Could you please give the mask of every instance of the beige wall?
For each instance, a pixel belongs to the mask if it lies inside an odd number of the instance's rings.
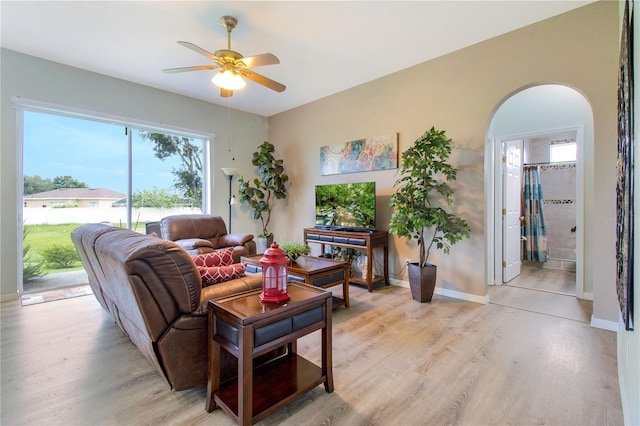
[[[243,172],[252,173],[251,157],[240,153],[252,151],[267,138],[267,118],[252,114],[234,111],[236,161],[232,161],[232,157],[229,151],[229,114],[227,108],[197,100],[44,60],[1,48],[0,55],[2,67],[0,93],[1,127],[0,156],[0,253],[0,299],[5,300],[17,297],[18,263],[18,207],[22,204],[18,199],[18,169],[20,150],[16,133],[16,112],[11,103],[14,96],[41,102],[55,104],[74,109],[88,110],[110,115],[154,123],[164,123],[168,126],[215,134],[209,161],[212,166],[211,190],[212,212],[228,219],[228,182],[219,168],[226,166],[235,166]],[[238,208],[233,211],[233,230],[259,233],[259,225],[252,220],[247,209]],[[234,190],[237,194],[237,178],[234,182]]]
[[[484,185],[485,181],[484,158],[485,138],[492,115],[502,101],[523,87],[544,83],[565,84],[581,92],[590,103],[594,117],[594,150],[586,161],[585,206],[585,245],[598,241],[597,260],[587,259],[584,279],[594,283],[594,318],[617,324],[617,311],[615,299],[615,218],[607,212],[615,211],[616,107],[618,38],[618,11],[616,2],[599,2],[444,56],[269,118],[269,138],[283,156],[292,182],[290,196],[281,207],[283,214],[275,217],[273,229],[278,239],[302,238],[302,228],[314,225],[314,184],[375,180],[377,184],[378,229],[388,229],[388,203],[395,177],[394,170],[319,177],[319,147],[366,137],[398,132],[401,153],[430,126],[446,130],[456,145],[453,161],[458,169],[458,179],[455,185],[457,212],[471,224],[473,238],[455,245],[450,256],[438,253],[431,259],[438,267],[438,287],[483,299],[487,292],[485,273]],[[414,245],[392,236],[390,242],[390,266],[393,279],[407,279],[402,267],[406,258],[417,259],[417,251]],[[429,43],[434,40],[415,41]]]

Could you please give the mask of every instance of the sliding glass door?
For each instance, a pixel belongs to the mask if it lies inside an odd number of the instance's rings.
[[[145,233],[146,223],[157,221],[170,214],[203,212],[203,198],[206,173],[204,155],[207,151],[207,140],[169,134],[152,128],[138,128],[67,116],[29,111],[23,111],[23,194],[22,203],[23,249],[23,275],[21,295],[61,287],[86,283],[86,278],[70,238],[71,231],[84,223],[105,223]]]
[[[131,159],[131,202],[132,228],[138,230],[140,225],[157,220],[170,214],[193,212],[203,212],[203,153],[205,149],[204,141],[157,132],[134,129],[128,129],[132,148]]]

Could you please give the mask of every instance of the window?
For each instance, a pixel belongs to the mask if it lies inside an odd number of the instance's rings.
[[[151,128],[144,129],[69,116],[30,111],[25,111],[23,115],[24,130],[23,145],[23,168],[25,208],[23,215],[27,226],[43,219],[31,218],[28,198],[47,198],[47,205],[57,210],[75,207],[76,209],[57,213],[61,218],[46,217],[55,223],[107,222],[145,232],[144,223],[157,220],[164,215],[206,211],[203,199],[207,162],[203,160],[208,140],[185,135],[173,135]],[[92,208],[91,213],[84,212],[84,208]]]
[[[576,142],[551,142],[550,147],[550,162],[554,163],[561,162],[573,162],[577,160],[577,147]]]
[[[150,125],[116,121],[99,116],[79,115],[57,111],[53,113],[35,108],[22,110],[22,161],[23,187],[21,191],[23,245],[22,274],[23,282],[19,284],[19,292],[24,294],[39,290],[32,278],[38,277],[41,284],[48,274],[65,274],[64,284],[84,284],[88,280],[79,261],[61,266],[48,264],[45,260],[48,251],[56,245],[73,248],[69,234],[78,226],[85,223],[107,223],[145,233],[145,224],[171,214],[206,212],[208,205],[206,200],[208,137],[187,131],[158,129]]]

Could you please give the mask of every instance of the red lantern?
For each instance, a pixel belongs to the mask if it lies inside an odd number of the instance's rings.
[[[262,275],[263,279],[262,286],[262,292],[260,295],[260,301],[267,303],[280,303],[288,301],[290,298],[287,292],[287,288],[288,274],[287,267],[289,260],[284,251],[278,245],[275,240],[271,247],[266,250],[260,262],[262,269]]]

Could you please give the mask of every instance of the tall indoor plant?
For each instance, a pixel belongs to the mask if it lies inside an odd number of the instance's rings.
[[[470,237],[470,229],[467,222],[446,210],[453,207],[453,191],[447,182],[456,180],[456,169],[446,162],[452,152],[451,139],[447,138],[444,131],[437,130],[433,127],[416,140],[413,146],[402,153],[402,165],[398,172],[399,176],[394,186],[398,190],[391,196],[390,205],[393,210],[390,223],[390,232],[401,237],[417,240],[419,251],[419,262],[408,263],[408,274],[413,299],[422,302],[431,302],[436,278],[436,266],[428,263],[430,251],[434,244],[446,254],[450,253],[450,246],[463,239]]]
[[[276,159],[274,155],[275,149],[274,145],[265,140],[253,154],[252,161],[252,165],[257,166],[258,176],[253,181],[247,180],[246,182],[242,176],[239,180],[239,195],[240,201],[246,203],[250,207],[254,219],[260,219],[262,227],[262,233],[258,236],[259,240],[264,239],[268,240],[264,243],[267,248],[274,237],[268,229],[271,218],[273,204],[276,199],[282,199],[286,198],[286,184],[289,180],[288,176],[284,171],[283,159]]]

